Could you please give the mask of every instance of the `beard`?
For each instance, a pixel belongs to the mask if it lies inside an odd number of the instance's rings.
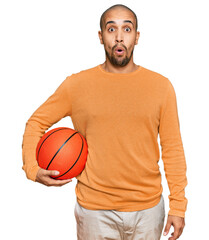
[[[107,57],[111,63],[112,65],[120,67],[126,66],[129,62],[133,54],[133,52],[134,48],[131,52],[131,53],[130,57],[125,56],[125,59],[122,55],[122,57],[115,57],[114,54],[110,55],[106,50],[105,48],[105,52]]]

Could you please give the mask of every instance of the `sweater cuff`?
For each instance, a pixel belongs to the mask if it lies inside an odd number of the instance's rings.
[[[169,210],[168,215],[176,216],[180,217],[185,218],[185,212],[176,210]]]
[[[38,171],[41,167],[38,165],[36,165],[34,166],[27,171],[24,169],[24,167],[21,169],[25,170],[27,178],[30,180],[34,181],[35,183],[36,176]]]

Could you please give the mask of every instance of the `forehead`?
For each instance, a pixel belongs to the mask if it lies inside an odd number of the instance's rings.
[[[118,24],[122,24],[124,20],[129,20],[133,22],[135,25],[135,18],[133,14],[133,13],[126,9],[122,9],[118,8],[120,9],[113,9],[109,10],[105,15],[104,20],[105,25],[108,21],[115,21],[117,25]]]

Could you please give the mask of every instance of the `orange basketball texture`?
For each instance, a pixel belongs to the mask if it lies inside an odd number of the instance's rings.
[[[51,176],[52,178],[57,179],[70,179],[80,174],[84,169],[87,158],[88,150],[87,143],[84,137],[78,132],[73,129],[65,127],[58,127],[60,128],[55,128],[51,130],[44,134],[37,145],[36,152],[36,158],[39,166],[47,170],[56,170],[60,172],[60,174],[56,176]]]

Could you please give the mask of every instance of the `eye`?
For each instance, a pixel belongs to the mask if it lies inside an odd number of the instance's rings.
[[[111,29],[113,29],[113,27],[112,27],[107,30],[109,31]],[[111,32],[112,32],[112,31],[111,30]]]
[[[108,30],[109,32],[113,32],[115,30],[111,31],[110,30],[110,29],[114,29],[114,27],[110,27]],[[129,27],[125,27],[125,29],[129,29],[128,33],[129,32],[131,31],[131,28]]]
[[[124,29],[129,29],[130,31],[132,30],[128,27],[127,27]]]

